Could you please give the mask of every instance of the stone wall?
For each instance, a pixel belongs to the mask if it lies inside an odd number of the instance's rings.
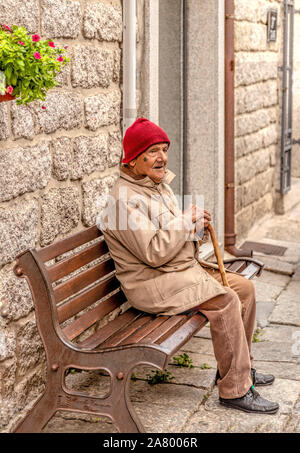
[[[42,344],[36,328],[32,299],[28,286],[23,279],[17,279],[12,272],[16,255],[30,247],[40,248],[91,225],[96,221],[96,198],[109,189],[118,173],[121,154],[121,74],[122,0],[6,0],[0,3],[0,20],[9,25],[15,24],[24,26],[32,33],[38,33],[44,38],[52,38],[56,43],[67,45],[71,63],[59,76],[60,86],[50,91],[44,103],[36,102],[25,107],[12,102],[0,104],[0,431],[8,431],[12,428],[18,414],[41,393],[45,380],[45,358]]]
[[[293,137],[298,143],[293,145],[292,154],[292,176],[295,177],[300,178],[300,0],[295,0],[294,32],[294,52],[293,85]]]
[[[236,186],[235,197],[236,229],[238,240],[245,237],[251,226],[274,208],[277,168],[276,163],[279,157],[280,133],[280,92],[281,88],[280,73],[277,67],[281,65],[282,27],[283,1],[252,0],[248,2],[241,0],[235,0],[235,7],[235,153],[235,182]],[[269,8],[277,9],[279,14],[278,21],[277,42],[267,42],[267,12]]]

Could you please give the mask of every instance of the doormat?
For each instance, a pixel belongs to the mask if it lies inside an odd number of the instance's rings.
[[[283,256],[283,255],[287,249],[286,247],[279,246],[265,243],[261,243],[255,242],[247,241],[242,244],[240,248],[246,250],[253,250],[268,255],[272,255]]]

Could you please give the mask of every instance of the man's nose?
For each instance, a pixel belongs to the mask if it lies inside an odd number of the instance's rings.
[[[162,161],[167,161],[167,155],[164,151],[160,151],[157,158],[159,161],[164,160]]]

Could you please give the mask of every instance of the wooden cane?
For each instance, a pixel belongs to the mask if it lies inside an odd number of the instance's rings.
[[[223,261],[217,238],[216,237],[214,229],[210,223],[207,228],[210,234],[214,250],[214,251],[217,261],[221,275],[222,281],[224,286],[230,287],[227,278]]]

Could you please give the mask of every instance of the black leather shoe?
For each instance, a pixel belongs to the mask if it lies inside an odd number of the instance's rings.
[[[263,386],[270,385],[274,382],[275,378],[274,376],[270,374],[266,374],[258,373],[257,372],[254,368],[251,368],[251,375],[254,387],[255,386]]]
[[[220,397],[219,400],[222,405],[240,410],[246,412],[252,413],[269,414],[273,414],[277,412],[279,408],[279,403],[271,402],[261,397],[252,385],[249,390],[243,397],[232,399],[225,399]]]
[[[270,385],[274,382],[275,378],[273,375],[269,374],[266,375],[261,373],[257,373],[257,371],[253,368],[251,368],[251,375],[252,381],[254,386],[263,386]],[[215,379],[215,385],[217,385],[217,381],[220,377],[219,371],[217,368],[217,371]]]

